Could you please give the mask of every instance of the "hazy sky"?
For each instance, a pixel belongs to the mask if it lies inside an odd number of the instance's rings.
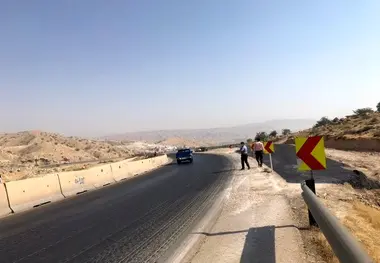
[[[121,1],[73,0],[17,1],[0,1],[0,131],[12,131],[38,129],[80,135],[96,135],[140,130],[182,128],[205,128],[249,123],[282,118],[319,118],[325,115],[332,117],[350,114],[352,109],[376,105],[380,100],[380,0],[333,0],[306,1],[302,0],[245,0],[197,0],[185,1],[147,0]]]

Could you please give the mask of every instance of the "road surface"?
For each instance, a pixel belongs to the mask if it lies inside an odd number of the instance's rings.
[[[231,160],[221,156],[208,154],[196,154],[193,164],[169,165],[149,173],[124,182],[45,206],[26,212],[14,215],[0,220],[0,255],[2,263],[14,262],[164,262],[181,240],[212,203],[217,194],[226,186],[231,176],[228,169],[231,165]]]
[[[275,153],[272,154],[273,169],[282,177],[289,183],[294,183],[298,184],[305,180],[310,178],[310,171],[304,172],[299,172],[297,169],[297,163],[295,147],[294,145],[282,144],[275,144]],[[327,170],[313,171],[315,181],[319,184],[330,183],[340,183],[349,179],[352,172],[346,169],[344,164],[330,159],[326,159]],[[264,162],[269,168],[270,166],[269,155],[264,155]]]
[[[308,262],[305,257],[301,235],[297,227],[298,223],[294,215],[287,196],[286,184],[278,174],[265,172],[265,169],[257,168],[257,164],[250,159],[251,170],[240,171],[240,155],[234,154],[230,157],[235,160],[235,171],[233,175],[233,179],[228,188],[223,208],[218,218],[211,229],[195,231],[192,234],[203,236],[202,244],[189,262],[194,263],[230,263],[234,262],[247,263],[261,262],[270,263],[299,263]]]

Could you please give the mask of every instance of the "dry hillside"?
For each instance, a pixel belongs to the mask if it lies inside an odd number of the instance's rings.
[[[159,144],[166,145],[174,146],[179,147],[185,147],[183,146],[190,147],[209,146],[216,144],[215,142],[211,141],[202,140],[198,140],[192,139],[194,140],[177,137],[172,137],[159,142]]]
[[[366,112],[332,120],[323,118],[312,128],[296,133],[291,134],[285,142],[293,145],[295,136],[308,136],[319,135],[324,136],[327,157],[340,164],[340,168],[327,166],[328,170],[339,172],[345,170],[350,179],[344,182],[334,184],[317,184],[317,194],[329,208],[340,220],[361,242],[375,262],[380,262],[380,241],[378,237],[380,233],[380,113],[366,110]],[[315,256],[322,261],[334,263],[338,261],[326,240],[320,232],[316,231],[305,233],[305,239],[316,246]],[[298,212],[306,209],[305,204],[302,199],[297,196],[294,206]],[[282,143],[284,137],[277,138],[278,143]]]
[[[91,140],[74,137],[65,137],[58,134],[35,131],[28,131],[16,133],[0,135],[0,174],[4,180],[15,180],[27,177],[32,177],[39,174],[67,169],[67,163],[81,163],[81,167],[87,162],[95,162],[101,160],[108,160],[131,157],[133,153],[132,150],[120,147],[121,143]]]
[[[234,142],[239,142],[245,138],[250,138],[254,134],[260,131],[267,131],[279,130],[285,127],[291,130],[301,130],[311,126],[317,120],[309,119],[280,119],[276,120],[272,120],[258,123],[250,123],[242,125],[227,127],[196,129],[170,130],[159,130],[136,132],[130,132],[122,134],[111,135],[103,137],[103,139],[120,140],[144,141],[152,143],[160,143],[165,141],[184,140],[184,144],[194,145],[192,146],[212,144],[216,145],[223,144],[228,144]],[[183,142],[179,142],[179,146],[183,146]]]
[[[324,136],[325,142],[325,146],[328,148],[332,148],[340,150],[361,151],[365,152],[369,151],[376,152],[380,152],[380,112],[370,112],[370,113],[350,115],[343,118],[335,118],[334,120],[330,120],[322,118],[317,125],[312,128],[291,134],[288,138],[285,143],[289,143],[294,144],[294,136],[310,136],[319,135]],[[276,139],[281,141],[281,137]]]
[[[314,135],[322,135],[328,138],[337,139],[359,139],[363,138],[380,139],[380,112],[375,112],[359,115],[351,115],[344,118],[336,119],[330,121],[326,121],[325,126],[323,120],[320,125],[310,129],[300,132],[301,134]]]

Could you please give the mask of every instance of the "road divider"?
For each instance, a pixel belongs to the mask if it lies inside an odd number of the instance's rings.
[[[95,189],[95,188],[94,184],[90,182],[89,178],[95,175],[93,175],[89,174],[88,170],[82,170],[80,171],[73,171],[61,173],[58,175],[63,195],[67,197],[73,196],[79,194]]]
[[[109,185],[116,182],[154,169],[168,163],[168,159],[167,155],[163,155],[147,159],[134,161],[126,160],[110,164],[103,165],[84,170],[50,174],[39,177],[9,182],[0,185],[0,216],[4,216],[13,212],[16,213],[37,207],[55,201]]]
[[[32,178],[6,183],[7,192],[9,200],[10,206],[14,212],[21,212],[45,204],[59,200],[64,198],[61,191],[59,180],[57,174],[49,174],[41,177]]]
[[[123,180],[134,176],[151,170],[161,166],[168,163],[169,161],[167,155],[162,155],[164,156],[160,156],[142,160],[132,161],[124,161],[111,164],[112,172],[114,180],[117,181]]]
[[[130,163],[132,163],[127,160],[126,160],[110,164],[112,171],[113,177],[115,181],[120,181],[129,177],[129,175],[128,168],[129,168],[128,164]]]
[[[109,165],[110,164],[102,166],[96,167],[91,168],[86,171],[88,175],[87,178],[94,187],[99,188],[116,182],[113,177],[112,170],[111,166]]]

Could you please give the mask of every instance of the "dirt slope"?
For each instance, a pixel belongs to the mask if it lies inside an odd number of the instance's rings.
[[[277,141],[287,143],[294,144],[294,136],[312,136],[319,135],[324,136],[326,147],[340,150],[359,151],[368,152],[366,151],[380,152],[380,113],[377,112],[365,114],[348,116],[340,119],[336,119],[325,125],[308,129],[292,134],[284,141],[284,137],[277,138]]]
[[[109,159],[126,158],[133,155],[133,151],[122,146],[122,143],[99,141],[73,137],[65,137],[59,134],[36,131],[28,131],[16,133],[0,135],[0,175],[6,180],[10,180],[21,179],[27,177],[31,177],[42,173],[55,171],[63,169],[44,169],[48,166],[63,165],[67,163],[83,162]]]
[[[325,204],[358,239],[375,262],[380,262],[380,254],[379,250],[380,244],[378,237],[380,234],[380,163],[380,113],[374,111],[373,113],[359,114],[348,116],[344,118],[327,121],[324,125],[320,125],[300,132],[291,134],[287,139],[283,137],[277,138],[277,143],[285,143],[294,144],[294,137],[299,136],[310,136],[319,135],[324,136],[327,157],[331,160],[335,161],[340,164],[349,174],[351,170],[351,179],[346,181],[335,184],[317,185],[317,194]],[[306,243],[315,245],[316,249],[315,256],[321,257],[321,261],[334,263],[339,261],[334,255],[329,244],[319,231],[316,230],[311,233],[307,233]],[[293,204],[297,211],[304,211],[306,208],[305,204],[298,195]],[[334,167],[327,167],[327,169],[334,169]],[[300,213],[304,216],[306,213]]]

